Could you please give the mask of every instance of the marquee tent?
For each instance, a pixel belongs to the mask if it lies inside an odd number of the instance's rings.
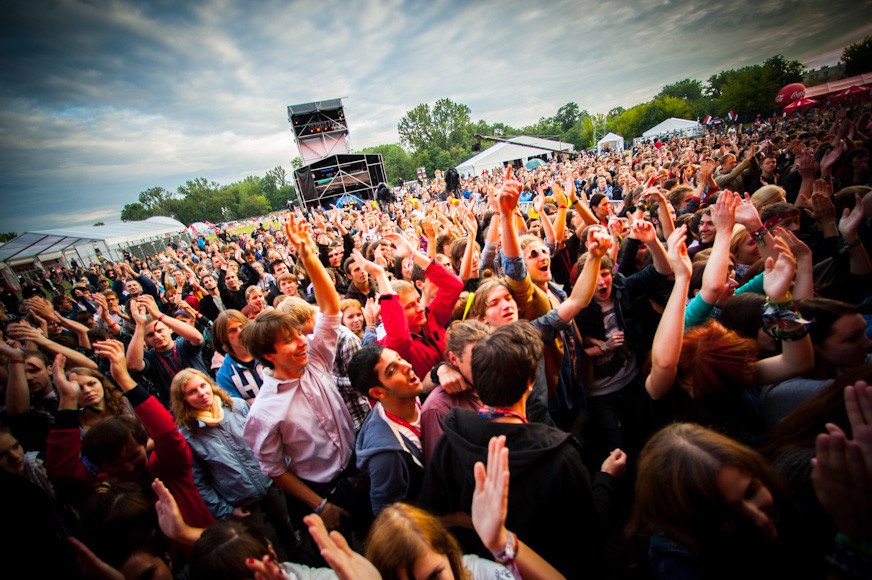
[[[703,126],[698,122],[690,120],[673,117],[661,122],[643,133],[641,138],[648,139],[662,136],[681,135],[692,136],[703,131]]]
[[[555,152],[574,152],[574,144],[527,136],[519,136],[497,143],[455,167],[459,174],[464,177],[475,176],[498,167],[502,167],[505,163],[520,160],[523,164],[533,158],[542,157],[550,158]]]
[[[75,259],[81,266],[97,261],[98,257],[115,261],[123,258],[123,249],[151,242],[164,247],[167,239],[178,239],[185,231],[185,225],[172,218],[161,216],[154,216],[145,220],[96,226],[85,226],[27,232],[16,237],[0,247],[0,262],[4,267],[4,274],[9,282],[8,269],[33,269],[26,266],[36,263],[63,263]]]
[[[602,152],[604,150],[623,150],[624,146],[624,139],[623,137],[612,132],[610,132],[597,142],[597,148],[598,152]]]

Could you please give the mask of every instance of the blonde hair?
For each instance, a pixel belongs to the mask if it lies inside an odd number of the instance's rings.
[[[189,381],[196,377],[203,378],[211,387],[214,396],[218,396],[227,407],[232,411],[233,404],[230,396],[215,384],[211,377],[200,371],[192,368],[186,368],[177,373],[172,381],[170,389],[171,411],[178,426],[183,427],[194,433],[199,426],[196,417],[196,411],[185,400],[185,388]]]
[[[784,189],[776,185],[765,185],[754,192],[750,198],[752,203],[758,211],[762,210],[763,208],[776,203],[784,202],[786,199],[786,193]]]
[[[400,580],[399,570],[405,570],[407,577],[412,578],[415,562],[430,551],[446,556],[454,576],[458,580],[469,580],[470,576],[463,564],[461,551],[456,541],[438,519],[421,509],[404,503],[396,503],[381,512],[372,525],[366,543],[366,557],[375,567],[384,580]]]
[[[298,329],[306,324],[306,322],[317,314],[318,309],[299,297],[289,297],[280,303],[276,309],[280,312],[285,313],[290,315],[293,321],[294,326]]]

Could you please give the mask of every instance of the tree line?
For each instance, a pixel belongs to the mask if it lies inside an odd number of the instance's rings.
[[[560,107],[553,116],[540,118],[536,123],[518,128],[500,122],[472,121],[470,107],[447,98],[438,99],[433,105],[421,104],[406,113],[398,123],[399,143],[380,145],[363,149],[360,153],[382,155],[390,184],[417,178],[417,168],[424,167],[430,177],[438,169],[444,170],[457,165],[492,143],[477,139],[475,135],[509,138],[524,134],[572,143],[578,151],[594,146],[595,125],[614,132],[629,140],[639,136],[647,129],[671,117],[701,119],[708,115],[724,116],[731,111],[745,121],[751,121],[758,114],[769,115],[777,112],[774,98],[779,89],[788,84],[801,81],[804,68],[800,62],[776,55],[760,64],[722,71],[708,78],[706,82],[690,78],[666,85],[651,100],[627,109],[616,107],[605,113],[591,113],[570,102]],[[205,220],[215,222],[259,216],[285,207],[288,199],[295,200],[295,192],[284,169],[279,165],[262,177],[250,176],[239,182],[223,186],[203,178],[193,179],[173,192],[155,186],[140,193],[138,202],[125,205],[121,214],[122,221],[140,220],[155,215],[169,215],[186,224]],[[848,75],[872,71],[872,35],[845,48],[842,57]],[[293,170],[303,163],[298,157],[290,163]]]
[[[202,177],[190,180],[173,192],[161,187],[153,187],[139,193],[139,201],[125,205],[121,213],[121,221],[135,221],[158,215],[171,216],[187,225],[197,221],[221,222],[258,216],[286,208],[288,199],[295,200],[295,192],[283,167],[277,166],[266,173],[264,177],[248,176],[244,180],[224,186]]]

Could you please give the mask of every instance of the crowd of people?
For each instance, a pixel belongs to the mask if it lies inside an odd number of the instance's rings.
[[[505,167],[446,186],[443,180],[399,190],[395,198],[346,207],[293,209],[243,235],[223,231],[143,257],[70,268],[2,294],[0,455],[7,561],[40,576],[99,578],[584,578],[871,577],[872,573],[872,402],[869,317],[872,312],[872,171],[872,118],[868,107],[854,106],[735,126],[695,138],[671,137],[622,150],[553,159],[535,169]]]

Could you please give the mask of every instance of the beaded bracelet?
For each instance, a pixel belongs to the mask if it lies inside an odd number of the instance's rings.
[[[839,251],[840,254],[844,254],[848,252],[848,251],[861,245],[861,241],[859,239],[851,243],[848,243],[843,240],[843,244]]]

